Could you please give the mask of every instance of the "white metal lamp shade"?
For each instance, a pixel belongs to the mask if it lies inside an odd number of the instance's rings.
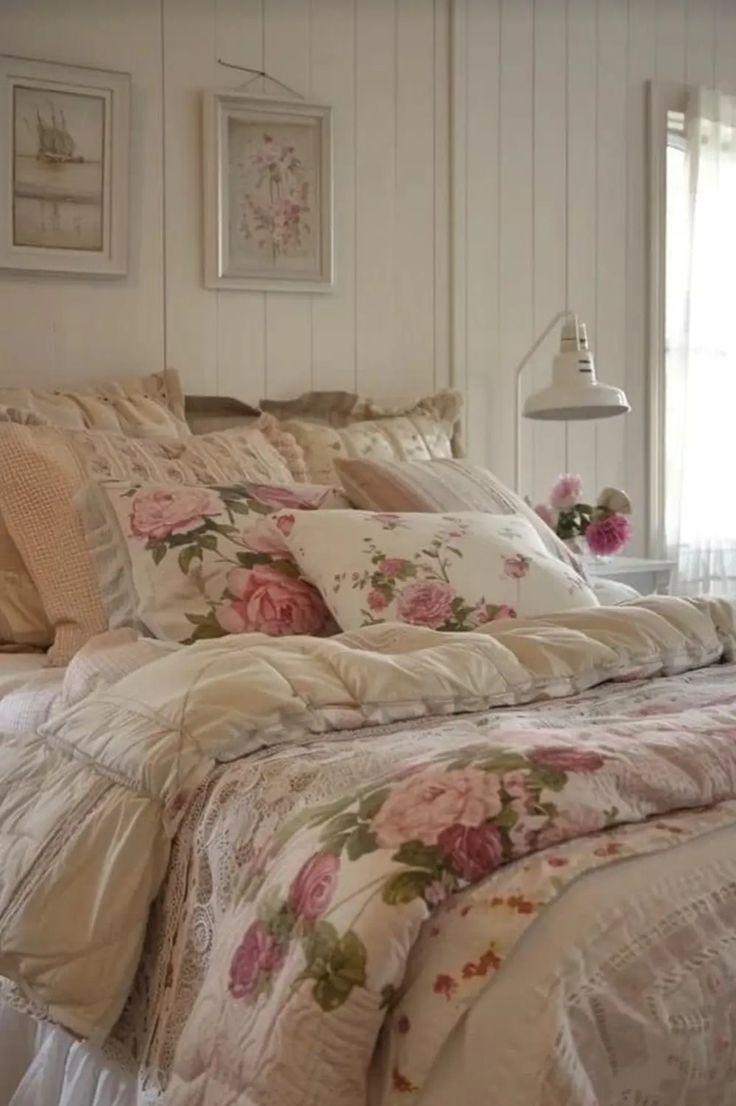
[[[572,317],[567,320],[562,328],[560,350],[553,363],[552,381],[549,386],[528,396],[523,407],[523,417],[542,420],[579,420],[610,417],[626,413],[631,409],[624,391],[614,386],[603,384],[597,381],[593,357],[588,345],[585,326]]]

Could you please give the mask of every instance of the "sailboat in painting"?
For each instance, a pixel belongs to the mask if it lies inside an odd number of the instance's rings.
[[[76,144],[68,129],[63,109],[60,109],[60,115],[58,119],[55,111],[52,105],[49,120],[43,118],[36,108],[37,123],[38,145],[36,156],[37,160],[49,163],[82,163],[85,159],[80,155],[76,154]]]

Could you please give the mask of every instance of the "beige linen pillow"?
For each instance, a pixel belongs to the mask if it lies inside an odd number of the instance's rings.
[[[548,554],[531,523],[517,516],[470,512],[439,514],[352,511],[295,511],[282,536],[304,576],[318,588],[340,627],[346,631],[385,622],[404,622],[440,630],[467,631],[498,618],[531,617],[599,605],[591,588],[570,568]]]
[[[191,435],[184,416],[184,398],[178,373],[171,368],[157,373],[126,377],[115,381],[85,384],[69,389],[52,390],[16,387],[0,388],[0,405],[29,411],[54,425],[68,429],[98,429],[139,437],[160,436],[186,438]]]
[[[157,373],[130,377],[114,381],[79,386],[73,389],[53,390],[13,387],[0,388],[0,420],[33,425],[50,424],[69,429],[94,428],[139,437],[189,438],[190,431],[184,420],[184,399],[178,375],[174,369]],[[40,597],[8,533],[2,518],[2,505],[0,501],[0,642],[26,646],[49,646],[53,640],[53,632],[44,613]]]
[[[548,552],[584,576],[581,563],[534,510],[487,469],[462,460],[440,459],[407,463],[366,459],[337,459],[334,464],[340,481],[353,505],[364,510],[407,512],[485,511],[495,514],[517,515],[526,519],[535,530]]]
[[[0,501],[7,530],[39,592],[44,611],[53,629],[53,645],[48,655],[51,663],[64,664],[90,636],[107,628],[107,621],[73,498],[89,480],[163,481],[181,484],[229,484],[245,480],[282,484],[293,481],[290,465],[298,458],[298,447],[290,442],[290,463],[280,450],[285,438],[270,416],[262,416],[257,426],[180,439],[139,439],[92,430],[63,431],[51,426],[29,426],[0,421]]]
[[[458,392],[446,391],[410,404],[382,406],[349,393],[331,392],[308,393],[292,401],[261,400],[263,409],[280,417],[282,426],[292,434],[303,450],[308,480],[328,484],[336,482],[335,461],[341,457],[395,460],[423,460],[460,455],[459,418],[462,400]]]

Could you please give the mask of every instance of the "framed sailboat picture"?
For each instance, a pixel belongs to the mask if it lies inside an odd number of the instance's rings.
[[[0,231],[0,269],[121,276],[127,272],[129,119],[130,76],[122,73],[5,56],[0,58]]]
[[[204,102],[205,286],[216,288],[317,292],[331,290],[333,277],[331,108],[299,101],[283,101],[232,93],[205,93]]]

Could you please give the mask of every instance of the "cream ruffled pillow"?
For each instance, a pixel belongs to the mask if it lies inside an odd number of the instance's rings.
[[[283,428],[294,436],[302,450],[306,467],[306,479],[325,484],[340,483],[334,463],[340,458],[363,458],[414,461],[461,456],[459,416],[463,401],[457,392],[445,391],[408,404],[380,405],[347,392],[312,392],[290,401],[261,400],[262,409],[279,417]]]
[[[285,540],[305,577],[319,589],[342,630],[351,631],[367,625],[396,621],[442,630],[471,630],[495,618],[533,617],[599,604],[592,590],[574,570],[548,554],[533,527],[524,518],[468,512],[439,515],[374,513],[356,511],[306,512],[296,515]]]

